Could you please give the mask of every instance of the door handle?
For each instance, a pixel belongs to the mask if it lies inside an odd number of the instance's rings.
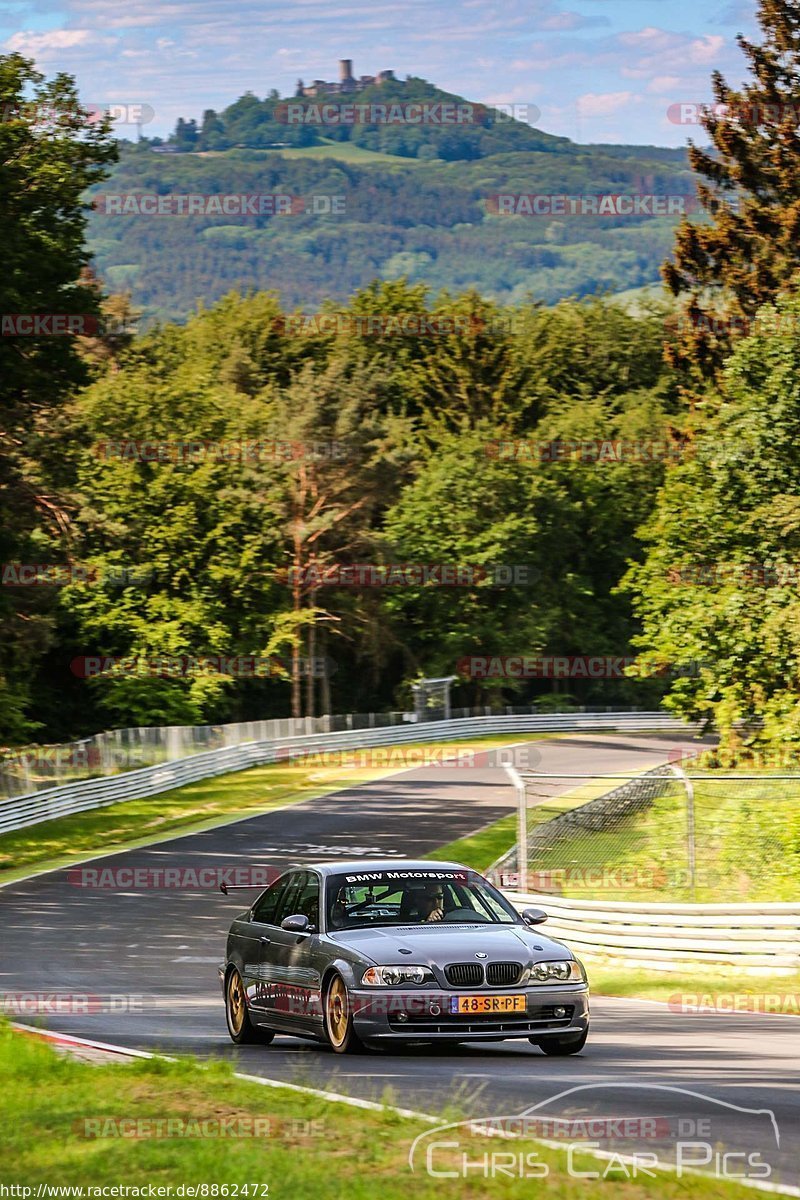
[[[260,945],[269,945],[271,940],[269,936],[260,936]]]

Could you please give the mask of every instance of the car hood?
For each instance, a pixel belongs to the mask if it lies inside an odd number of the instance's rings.
[[[379,966],[406,962],[429,966],[474,959],[479,953],[487,961],[536,961],[554,958],[572,958],[572,954],[563,944],[521,925],[480,925],[462,926],[437,923],[424,925],[396,926],[332,932],[327,935],[334,944],[345,946]],[[412,955],[400,953],[411,949]]]

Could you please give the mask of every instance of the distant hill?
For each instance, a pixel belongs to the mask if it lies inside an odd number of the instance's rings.
[[[276,91],[262,101],[249,92],[222,111],[206,110],[201,122],[181,118],[167,143],[183,151],[212,151],[238,148],[265,149],[317,146],[326,139],[400,157],[426,160],[471,161],[500,153],[534,151],[567,152],[570,140],[545,133],[498,110],[441,90],[420,77],[369,86],[355,94],[281,98]],[[411,115],[418,123],[406,122],[409,106],[416,106]],[[347,105],[359,105],[357,116],[346,111]]]
[[[113,290],[129,289],[147,319],[183,319],[199,302],[210,303],[233,288],[277,290],[286,306],[313,311],[326,299],[342,301],[375,278],[400,278],[455,292],[474,288],[500,304],[514,303],[529,297],[549,305],[564,296],[623,291],[657,283],[660,264],[671,248],[676,215],[600,214],[503,215],[498,212],[497,193],[557,196],[631,195],[690,196],[695,184],[684,151],[644,146],[582,146],[511,120],[465,130],[425,129],[423,142],[412,141],[424,131],[392,127],[288,125],[273,120],[280,99],[275,93],[266,101],[247,95],[219,114],[208,112],[196,129],[184,120],[169,145],[121,143],[121,161],[92,197],[101,209],[91,215],[89,233],[98,273]],[[197,215],[154,215],[132,200],[122,213],[105,199],[123,196],[178,198],[189,194],[207,197],[280,194],[295,197],[292,214],[203,212]],[[383,104],[395,89],[408,102],[411,98],[463,103],[417,79],[364,89],[357,97],[359,104],[378,94]],[[308,212],[313,196],[338,199],[339,213]]]

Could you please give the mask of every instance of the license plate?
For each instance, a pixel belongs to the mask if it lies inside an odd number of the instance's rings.
[[[526,1012],[526,997],[522,995],[462,995],[450,997],[450,1014],[495,1013]]]

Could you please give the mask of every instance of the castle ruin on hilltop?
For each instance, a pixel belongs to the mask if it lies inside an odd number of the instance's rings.
[[[374,76],[364,75],[357,78],[352,75],[352,60],[344,59],[339,61],[339,79],[336,83],[322,80],[314,80],[309,86],[305,86],[302,79],[298,80],[295,97],[313,97],[325,95],[351,94],[360,92],[370,86],[380,86],[388,81],[397,82],[393,70],[383,70]]]

